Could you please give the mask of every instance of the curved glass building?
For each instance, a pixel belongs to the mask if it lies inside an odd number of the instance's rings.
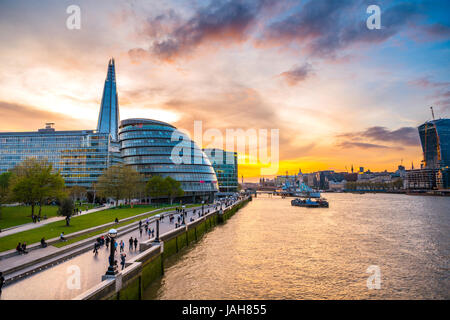
[[[169,176],[180,182],[184,192],[183,200],[191,202],[206,201],[212,201],[216,192],[218,192],[218,184],[215,172],[208,158],[200,148],[185,134],[179,131],[172,125],[159,121],[147,119],[127,119],[120,122],[119,135],[121,156],[124,164],[129,165],[142,174],[147,180],[154,175],[159,175],[163,177]]]

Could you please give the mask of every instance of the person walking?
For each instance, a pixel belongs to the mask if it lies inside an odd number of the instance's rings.
[[[143,227],[142,226],[142,221],[140,219],[139,224],[139,228]]]
[[[93,252],[96,257],[98,254],[98,247],[99,245],[97,241],[94,245],[94,249]]]
[[[108,237],[107,236],[105,241],[106,245],[107,250],[109,247],[110,242],[110,238]]]
[[[143,232],[142,227],[139,228],[140,236],[141,238],[142,236],[142,230]]]
[[[129,242],[129,250],[130,252],[133,248],[133,239],[134,238],[130,237]]]
[[[134,245],[135,250],[136,252],[137,248],[138,241],[136,237],[134,240]]]
[[[121,257],[120,255],[121,260],[122,270],[124,269],[125,263],[126,254],[125,253],[121,253]]]
[[[120,243],[120,252],[123,252],[124,250],[124,248],[125,244],[123,240],[121,240]]]

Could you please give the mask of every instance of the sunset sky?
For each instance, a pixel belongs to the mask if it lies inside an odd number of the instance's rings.
[[[70,0],[38,1],[0,0],[0,131],[35,131],[47,122],[56,122],[56,130],[95,129],[108,60],[115,57],[121,120],[131,117],[149,118],[168,122],[193,133],[194,120],[202,120],[204,129],[216,128],[224,132],[228,129],[280,129],[280,174],[312,171],[330,169],[340,171],[361,166],[369,169],[394,171],[401,160],[409,168],[412,162],[418,167],[422,158],[417,126],[431,118],[430,106],[434,106],[436,117],[450,117],[450,1],[315,0],[311,1],[233,0],[184,1],[178,0],[125,1],[121,0],[90,1]],[[367,7],[373,4],[381,6],[381,30],[370,30],[366,27]],[[74,4],[81,8],[81,30],[68,30],[66,8]],[[259,165],[241,165],[239,175],[251,180],[259,176]]]

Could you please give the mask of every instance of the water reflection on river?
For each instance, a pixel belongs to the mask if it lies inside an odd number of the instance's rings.
[[[325,194],[330,203],[329,209],[313,209],[292,207],[289,199],[259,197],[242,209],[225,224],[208,233],[199,242],[168,261],[164,277],[152,285],[145,293],[145,299],[381,299],[450,299],[450,274],[449,269],[450,247],[450,198],[383,194]],[[372,265],[380,266],[381,274],[381,290],[368,290],[366,269]]]

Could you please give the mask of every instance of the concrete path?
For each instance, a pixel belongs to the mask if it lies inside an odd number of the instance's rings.
[[[49,218],[40,222],[33,223],[33,222],[17,226],[7,229],[3,229],[0,233],[0,238],[3,237],[13,234],[41,227],[47,224],[63,220],[66,218],[62,216],[57,216],[55,217]],[[95,208],[90,210],[84,211],[81,213],[73,217],[78,217],[78,216],[92,213],[108,209],[112,206],[110,205],[106,205],[104,206],[99,208]]]
[[[91,249],[74,257],[66,261],[61,262],[52,267],[32,275],[20,281],[15,282],[3,288],[3,292],[0,299],[71,299],[101,282],[101,276],[107,271],[108,263],[109,250],[104,246],[98,250],[98,255],[94,255]],[[123,240],[125,243],[125,252],[128,260],[132,257],[140,253],[138,244],[137,250],[130,250],[128,241],[130,237],[137,238],[139,242],[151,239],[145,232],[145,219],[142,218],[143,232],[141,237],[138,227],[135,229],[118,237],[117,241]],[[174,229],[178,214],[174,213],[174,222],[169,223],[169,217],[165,217],[160,224],[160,235]],[[198,208],[187,209],[187,224],[192,216],[196,221],[199,217],[198,212],[202,210]],[[216,205],[206,206],[203,209],[212,211]],[[149,228],[156,230],[155,222],[151,222]],[[75,274],[80,274],[77,279],[70,276]],[[119,261],[119,257],[120,253],[118,248],[116,255]],[[193,209],[197,212],[193,215]]]

